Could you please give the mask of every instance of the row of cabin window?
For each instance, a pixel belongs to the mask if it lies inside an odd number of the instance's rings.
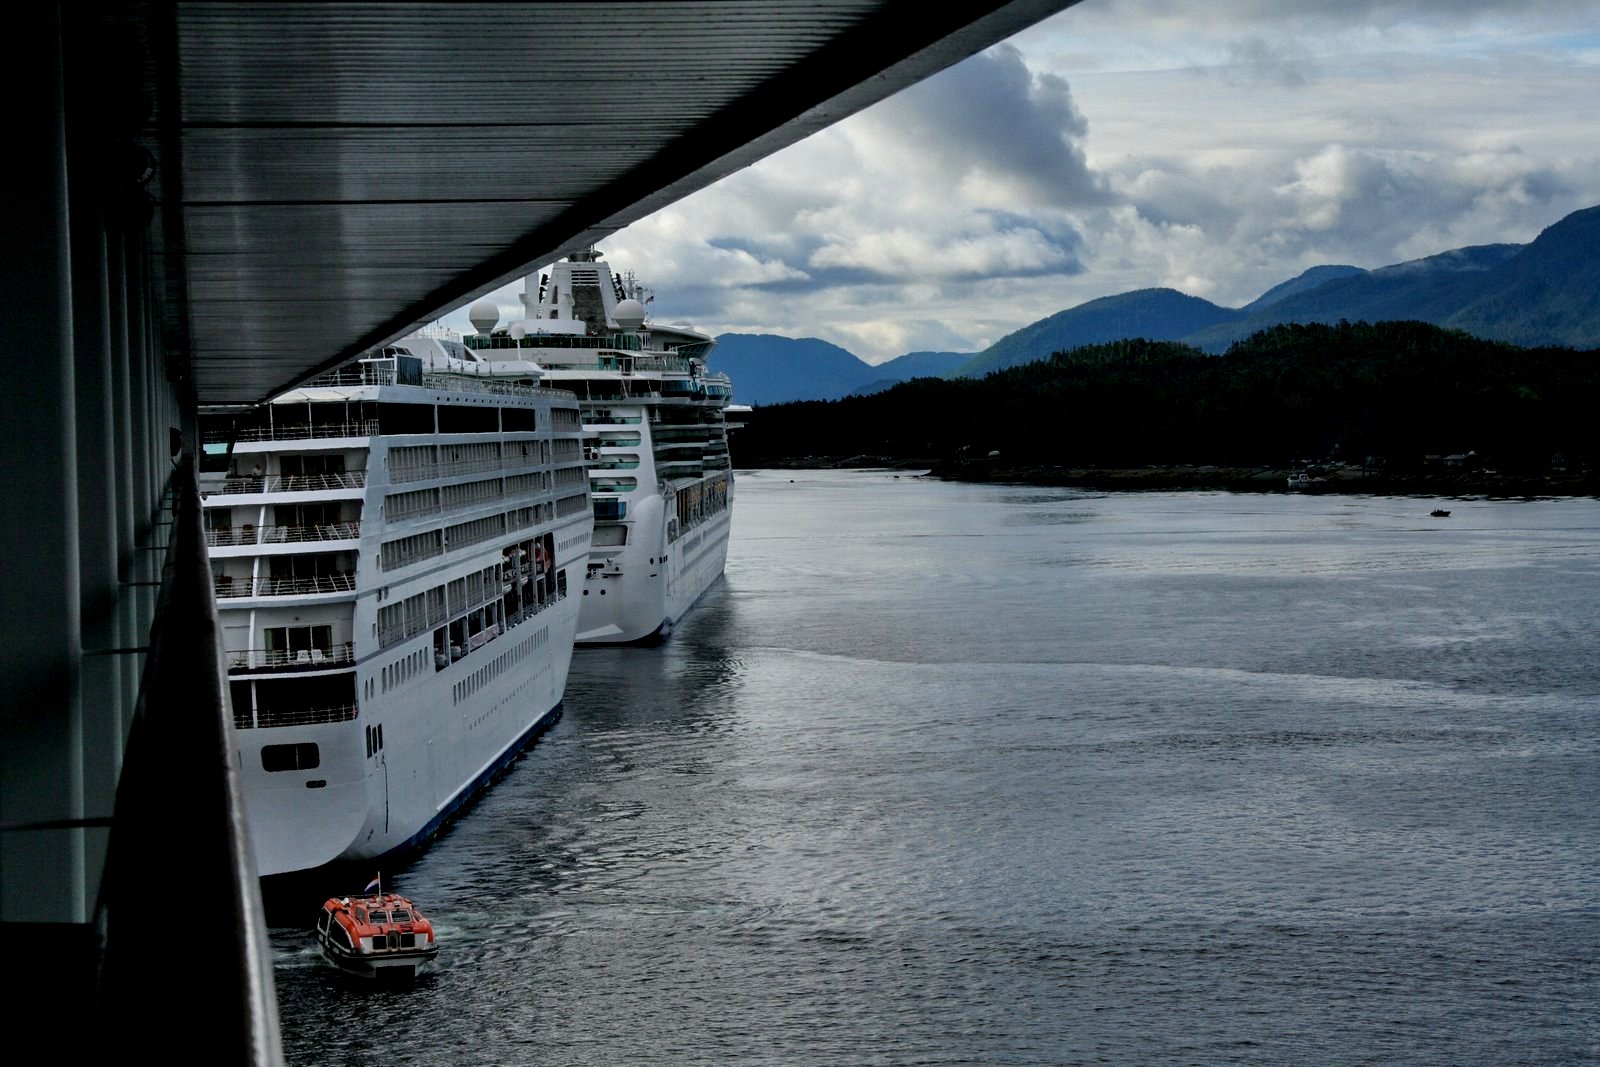
[[[453,702],[458,704],[490,681],[546,643],[548,639],[548,627],[546,625],[452,687]]]
[[[384,668],[381,673],[381,686],[384,693],[405,683],[421,672],[424,662],[424,652],[418,650],[399,659]]]

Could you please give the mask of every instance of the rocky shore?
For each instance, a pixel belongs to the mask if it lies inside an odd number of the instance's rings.
[[[1329,467],[1302,488],[1290,488],[1288,479],[1299,471],[1281,467],[1239,467],[1180,465],[1109,468],[1009,464],[996,459],[943,460],[858,455],[847,457],[805,456],[755,462],[747,466],[778,469],[869,468],[928,471],[930,476],[953,481],[1071,487],[1122,491],[1145,490],[1203,490],[1245,492],[1310,492],[1461,497],[1515,497],[1600,496],[1600,473],[1589,471],[1554,471],[1538,474],[1446,469],[1400,472],[1349,467]]]

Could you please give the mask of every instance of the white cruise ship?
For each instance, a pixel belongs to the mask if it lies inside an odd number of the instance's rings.
[[[617,276],[593,249],[571,253],[548,271],[527,276],[521,296],[528,317],[500,326],[496,306],[483,300],[468,311],[479,334],[463,338],[467,346],[491,361],[534,358],[545,371],[545,383],[575,392],[581,406],[595,517],[594,536],[582,583],[578,641],[581,645],[642,643],[663,640],[725,568],[734,491],[725,415],[733,391],[727,376],[708,372],[705,361],[716,341],[684,324],[664,325],[648,321],[646,307],[654,298],[628,277]]]
[[[559,713],[571,657],[593,521],[578,405],[572,393],[541,386],[539,366],[525,361],[484,362],[456,341],[418,335],[244,413],[207,412],[202,490],[249,827],[260,875],[269,876],[414,852],[498,773]]]

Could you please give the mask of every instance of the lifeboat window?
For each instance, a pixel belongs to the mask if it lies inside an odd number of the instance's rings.
[[[390,920],[388,911],[378,910],[370,913],[370,922],[376,925],[387,924]]]
[[[393,921],[397,922],[408,922],[412,921],[412,917],[408,910],[398,909],[394,912]]]
[[[351,940],[348,933],[345,929],[342,924],[336,923],[331,926],[329,933],[331,938],[347,948],[353,947]]]
[[[261,760],[264,771],[271,772],[313,769],[320,765],[319,746],[315,743],[301,743],[297,744],[268,745],[261,748]]]

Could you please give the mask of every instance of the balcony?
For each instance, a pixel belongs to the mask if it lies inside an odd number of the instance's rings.
[[[366,486],[366,471],[348,471],[331,473],[291,475],[253,475],[227,478],[220,492],[224,494],[250,494],[360,489]]]
[[[325,669],[354,662],[353,642],[347,642],[326,647],[293,650],[285,649],[251,649],[228,651],[229,674],[260,670],[279,672]]]
[[[283,441],[334,438],[365,438],[378,435],[379,425],[378,420],[354,420],[349,421],[322,423],[290,423],[261,427],[241,428],[232,434],[232,441],[239,442]],[[208,431],[204,436],[205,443],[220,444],[229,442],[229,431]]]
[[[256,527],[248,524],[239,527],[207,530],[206,543],[213,547],[246,546],[250,545],[332,541],[358,539],[360,535],[360,521],[325,524],[289,526],[268,526]]]
[[[357,707],[354,703],[328,707],[314,708],[258,709],[253,716],[248,708],[242,709],[236,708],[234,712],[234,726],[238,729],[283,727],[346,722],[357,718]]]
[[[216,595],[219,599],[250,597],[299,596],[353,592],[356,587],[356,574],[352,571],[313,576],[286,578],[236,578],[225,575],[214,579]]]
[[[491,456],[457,461],[441,462],[437,467],[437,477],[448,478],[466,474],[501,470],[502,459],[498,456]],[[521,465],[521,457],[518,457],[518,465]]]

